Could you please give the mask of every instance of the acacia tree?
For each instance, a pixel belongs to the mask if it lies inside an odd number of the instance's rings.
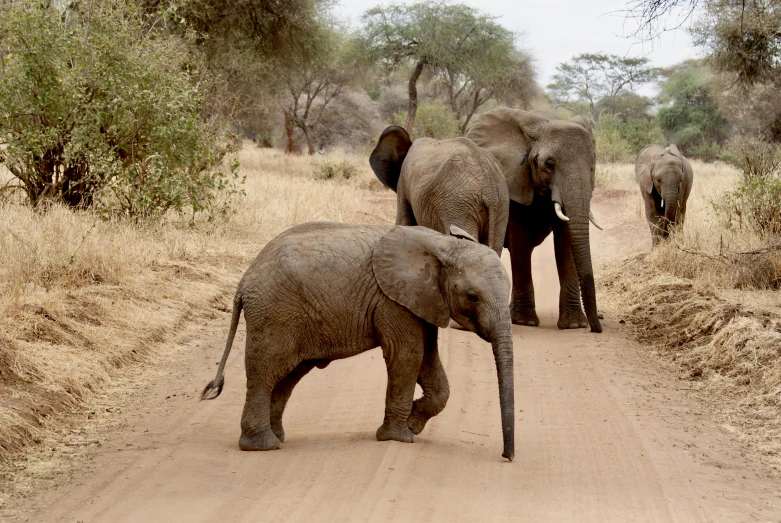
[[[464,134],[472,118],[479,108],[489,100],[493,98],[509,105],[519,103],[524,107],[528,105],[537,93],[535,74],[530,57],[526,54],[506,47],[507,42],[494,42],[493,48],[489,45],[484,48],[486,55],[482,60],[467,60],[458,71],[446,66],[438,75],[446,100],[454,114],[458,116],[460,134]]]
[[[285,121],[286,145],[285,152],[289,154],[300,154],[300,149],[295,141],[294,128],[298,128],[302,132],[307,143],[307,151],[311,156],[315,153],[318,134],[321,134],[323,124],[331,118],[329,111],[333,104],[344,92],[347,85],[361,73],[362,69],[353,50],[353,42],[343,37],[334,29],[323,23],[312,35],[313,40],[317,40],[317,49],[313,52],[300,53],[290,58],[291,64],[282,75],[287,93],[283,110]]]
[[[652,81],[657,76],[657,71],[648,65],[649,60],[645,58],[624,58],[616,55],[596,54],[582,54],[574,57],[570,62],[559,64],[552,83],[548,87],[556,104],[575,112],[579,112],[573,107],[573,103],[586,104],[592,123],[596,123],[602,113],[607,110],[614,115],[618,97],[627,92],[631,92],[638,86]]]
[[[628,0],[627,14],[638,21],[637,35],[644,39],[652,39],[664,31],[679,27],[692,17],[697,8],[701,6],[703,15],[694,26],[695,44],[707,48],[711,63],[717,71],[730,73],[745,87],[759,83],[777,79],[781,61],[781,1],[777,0]],[[668,25],[667,21],[672,17],[673,22]]]
[[[504,80],[494,71],[489,77],[480,78],[480,73],[484,73],[488,64],[495,68],[510,62],[514,48],[514,35],[495,22],[494,18],[464,4],[422,3],[408,5],[379,6],[369,10],[363,16],[362,41],[365,53],[375,63],[392,70],[407,66],[412,68],[408,83],[408,108],[405,129],[413,129],[418,104],[417,83],[425,68],[441,79],[447,87],[450,106],[467,122],[476,109],[489,98],[488,94]],[[493,83],[498,84],[493,88],[489,86]]]

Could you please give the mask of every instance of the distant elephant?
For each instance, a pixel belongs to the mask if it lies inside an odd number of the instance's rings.
[[[687,201],[691,191],[693,180],[693,171],[690,163],[680,152],[676,145],[672,144],[664,150],[657,145],[653,144],[645,147],[637,156],[635,167],[636,176],[645,206],[645,213],[652,235],[652,248],[656,246],[661,239],[666,239],[669,235],[671,225],[684,223]]]
[[[530,112],[508,108],[497,108],[477,116],[465,135],[479,146],[492,153],[501,165],[509,192],[510,208],[506,242],[511,258],[513,286],[511,304],[512,323],[535,326],[540,324],[536,313],[531,265],[531,252],[553,231],[555,256],[560,281],[559,316],[557,323],[559,329],[591,327],[592,332],[602,332],[598,315],[589,238],[589,220],[601,229],[590,211],[590,202],[594,184],[596,156],[595,142],[589,123],[579,115],[569,120],[561,120],[552,115],[535,111]],[[586,314],[581,307],[581,293]]]
[[[384,129],[370,157],[370,165],[379,179],[397,193],[397,225],[421,225],[446,234],[452,224],[457,226],[500,255],[503,248],[509,210],[509,197],[500,165],[491,154],[475,145],[471,140],[462,137],[444,140],[420,138],[412,142],[406,130],[396,125]]]
[[[241,279],[236,292],[227,344],[215,378],[202,392],[202,400],[218,397],[224,384],[223,372],[243,308],[247,327],[245,362],[248,389],[241,424],[242,432],[239,445],[242,450],[276,450],[284,439],[282,413],[296,383],[313,368],[381,346],[388,371],[385,417],[376,434],[377,439],[413,442],[428,420],[443,410],[449,395],[449,384],[438,355],[437,332],[452,318],[492,344],[497,369],[504,444],[503,457],[514,459],[514,406],[512,333],[507,301],[510,282],[497,254],[454,226],[449,236],[421,227],[354,225],[321,222],[300,225],[287,230],[267,244]],[[424,395],[413,403],[416,382],[421,385]]]

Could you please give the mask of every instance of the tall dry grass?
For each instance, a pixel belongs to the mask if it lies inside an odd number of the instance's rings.
[[[104,221],[90,211],[74,211],[55,205],[34,210],[12,198],[0,199],[0,452],[0,466],[9,464],[21,449],[67,426],[67,414],[81,409],[127,367],[154,361],[162,344],[190,321],[212,318],[215,310],[229,306],[234,286],[247,265],[267,241],[293,224],[316,220],[392,223],[395,199],[390,191],[367,191],[378,188],[366,158],[336,153],[315,158],[285,156],[279,152],[247,145],[240,152],[240,175],[246,176],[245,195],[234,198],[235,213],[216,223],[197,222],[192,227],[187,218],[170,215],[161,223],[136,223],[121,220]],[[346,162],[353,164],[359,174],[349,180],[318,181],[313,178],[314,162]]]

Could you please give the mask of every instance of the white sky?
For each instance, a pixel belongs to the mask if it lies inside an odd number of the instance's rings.
[[[667,66],[699,56],[685,27],[665,33],[653,43],[640,43],[631,36],[635,28],[632,20],[625,20],[623,14],[615,12],[626,8],[626,1],[622,0],[453,0],[458,3],[463,3],[498,17],[497,21],[508,29],[521,34],[517,42],[519,47],[531,52],[535,60],[539,83],[543,88],[549,83],[557,64],[568,60],[577,54],[601,52],[623,56],[644,56],[650,59],[654,66]],[[338,16],[357,25],[364,11],[380,3],[384,5],[391,3],[411,3],[415,0],[339,0],[336,10]],[[672,19],[667,25],[674,25]]]

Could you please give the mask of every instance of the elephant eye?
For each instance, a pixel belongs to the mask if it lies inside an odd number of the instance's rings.
[[[555,165],[553,160],[547,160],[545,163],[546,168],[553,170],[554,166]]]
[[[472,291],[468,291],[467,293],[467,297],[470,302],[475,303],[479,301],[479,297],[476,293]]]

